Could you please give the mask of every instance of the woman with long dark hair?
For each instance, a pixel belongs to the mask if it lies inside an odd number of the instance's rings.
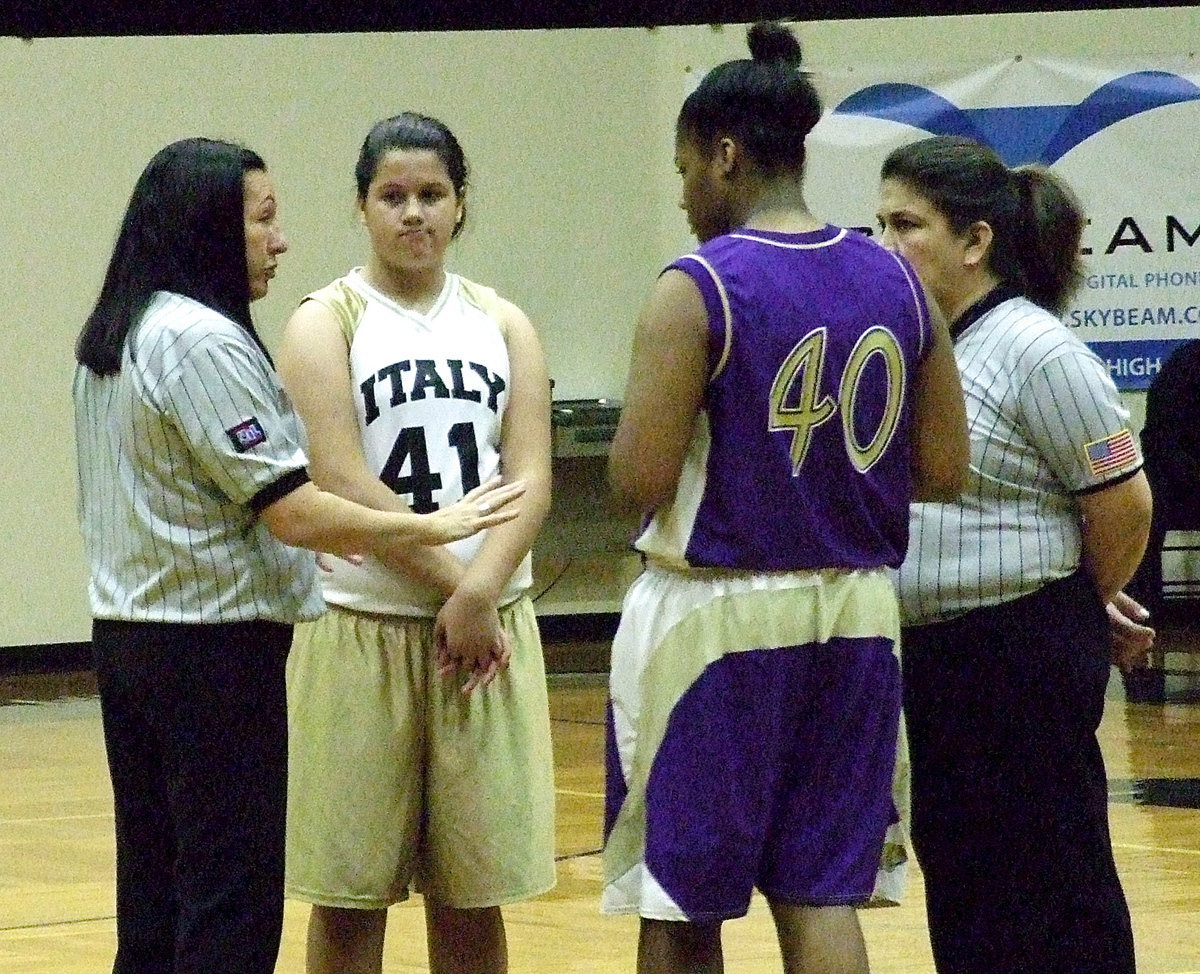
[[[1059,319],[1079,282],[1083,210],[1065,182],[1038,166],[1011,170],[989,149],[966,138],[935,137],[897,148],[882,165],[879,216],[884,242],[911,261],[947,318],[966,395],[971,436],[970,472],[959,500],[913,506],[911,548],[900,572],[905,707],[913,771],[913,842],[924,875],[931,941],[938,971],[957,974],[1028,971],[1128,974],[1135,968],[1130,920],[1108,839],[1106,775],[1095,733],[1102,714],[1114,636],[1137,642],[1137,628],[1120,610],[1135,611],[1120,591],[1138,564],[1148,533],[1152,503],[1127,416],[1105,366]]]
[[[275,191],[261,156],[235,144],[187,138],[161,149],[148,164],[134,188],[97,303],[78,340],[74,391],[81,523],[90,570],[93,648],[114,798],[117,854],[117,952],[114,970],[120,974],[237,972],[271,974],[281,932],[287,740],[284,671],[293,623],[324,611],[311,556],[293,546],[353,555],[415,544],[440,544],[511,519],[522,485],[485,484],[461,503],[427,515],[374,511],[318,490],[308,479],[302,432],[250,317],[249,303],[265,295],[286,243],[278,224]]]

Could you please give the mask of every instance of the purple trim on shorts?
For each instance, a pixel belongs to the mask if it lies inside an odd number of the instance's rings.
[[[664,739],[653,762],[647,789],[646,867],[691,921],[722,919],[745,914],[754,886],[779,901],[807,905],[836,905],[866,901],[872,891],[887,826],[895,819],[891,790],[900,704],[899,668],[889,639],[877,638],[834,638],[824,645],[734,652],[709,665],[673,708]]]
[[[627,786],[621,765],[615,732],[615,722],[611,698],[606,704],[605,737],[605,775],[606,779],[603,830],[603,840],[606,844],[627,794]]]

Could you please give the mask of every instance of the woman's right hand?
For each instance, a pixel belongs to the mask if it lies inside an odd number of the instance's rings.
[[[519,515],[521,509],[514,502],[525,493],[526,485],[520,480],[505,484],[499,475],[482,484],[448,507],[421,516],[432,526],[432,537],[426,542],[432,544],[442,544],[470,536],[482,530],[510,521]]]
[[[1151,615],[1144,607],[1121,590],[1106,607],[1112,640],[1111,651],[1111,661],[1124,671],[1146,666],[1149,650],[1153,647],[1156,635],[1155,629],[1145,624]]]

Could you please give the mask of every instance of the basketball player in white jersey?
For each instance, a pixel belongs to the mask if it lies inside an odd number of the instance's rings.
[[[549,505],[549,381],[538,337],[525,315],[510,302],[446,269],[445,252],[466,218],[467,165],[460,145],[444,123],[410,112],[376,124],[364,142],[356,169],[358,209],[371,246],[366,263],[305,298],[289,323],[279,360],[284,382],[308,429],[314,479],[325,488],[382,510],[436,511],[498,473],[527,484],[519,517],[473,541],[354,564],[338,560],[322,581],[330,611],[320,621],[299,627],[288,666],[291,743],[287,884],[288,894],[311,904],[307,968],[312,973],[381,971],[387,908],[418,888],[424,897],[432,972],[503,972],[508,964],[501,905],[539,894],[553,885],[553,789],[547,701],[541,646],[530,599],[530,549]]]
[[[98,300],[79,337],[74,395],[81,524],[90,571],[93,649],[114,799],[117,860],[117,974],[229,972],[272,974],[278,950],[283,916],[283,840],[286,787],[285,661],[293,622],[317,617],[323,609],[311,556],[293,545],[352,554],[450,540],[510,519],[517,511],[480,512],[503,502],[503,493],[481,491],[460,506],[425,516],[368,509],[317,489],[308,478],[301,431],[250,316],[249,303],[265,295],[286,243],[278,224],[275,189],[261,157],[244,147],[206,139],[185,139],[163,148],[147,165],[133,191]]]

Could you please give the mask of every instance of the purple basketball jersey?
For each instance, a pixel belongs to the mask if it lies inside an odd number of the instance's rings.
[[[669,266],[689,275],[701,290],[710,320],[710,378],[696,434],[673,503],[654,514],[636,545],[649,556],[682,565],[768,571],[899,566],[906,549],[911,492],[910,437],[913,381],[931,331],[923,294],[909,265],[862,234],[830,226],[799,235],[745,230],[717,237]]]

